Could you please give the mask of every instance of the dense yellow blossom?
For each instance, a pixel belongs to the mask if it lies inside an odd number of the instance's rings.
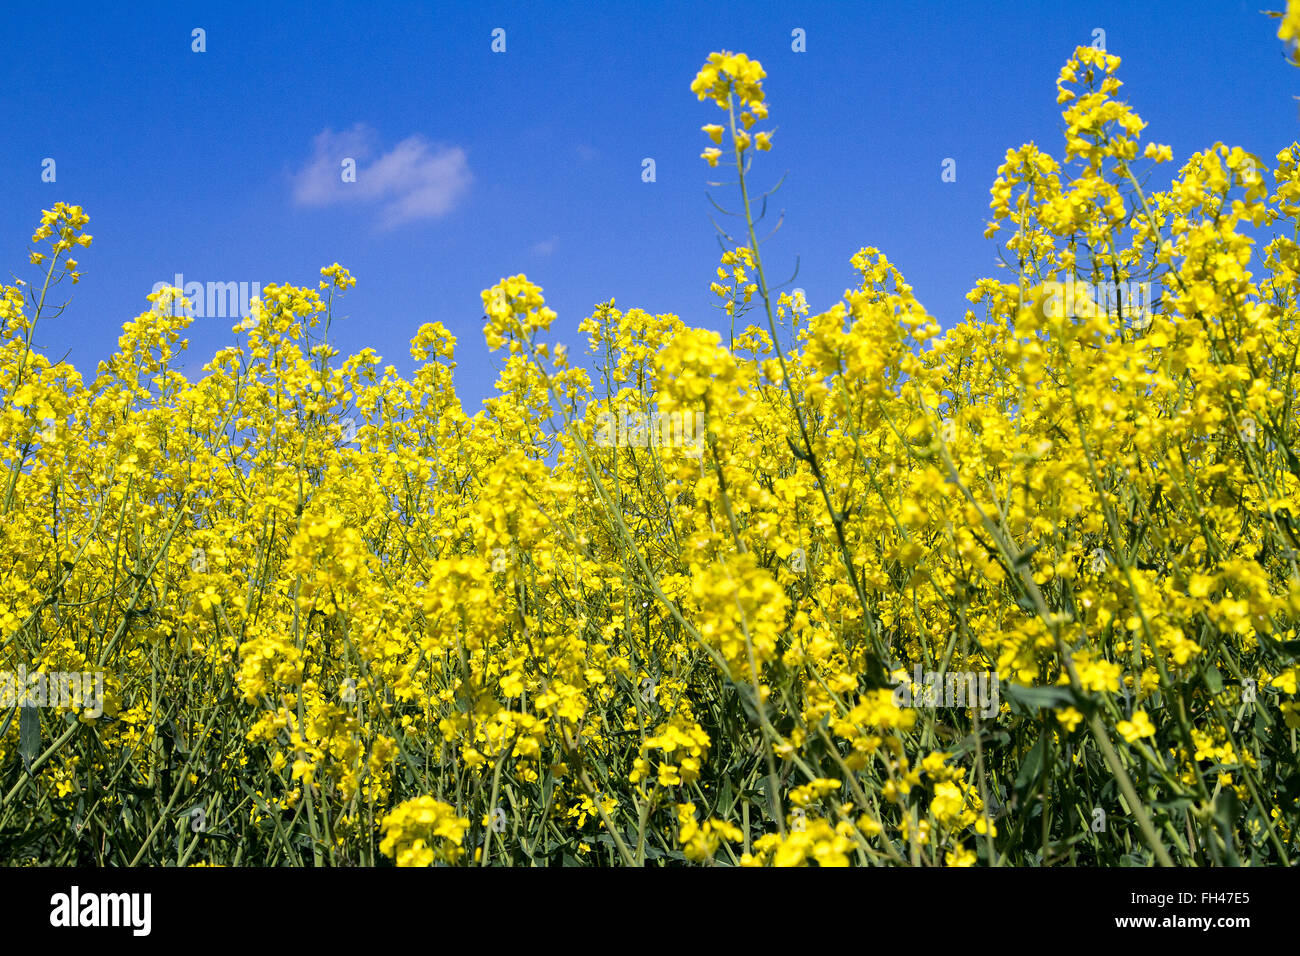
[[[7,863],[32,857],[21,828],[43,832],[42,862],[73,864],[704,864],[758,866],[1293,863],[1297,858],[1293,733],[1299,727],[1300,465],[1296,449],[1300,143],[1267,159],[1219,142],[1187,157],[1165,189],[1142,186],[1173,150],[1142,140],[1148,124],[1118,98],[1120,58],[1081,46],[1057,76],[1065,139],[1057,156],[1032,143],[1007,151],[991,188],[989,228],[1016,267],[974,284],[965,314],[941,325],[883,251],[867,246],[850,259],[855,284],[822,311],[769,285],[757,236],[725,248],[708,288],[727,327],[717,332],[605,301],[578,325],[591,350],[582,363],[548,337],[557,317],[526,275],[505,276],[482,292],[484,343],[501,359],[494,397],[466,411],[453,388],[457,340],[437,321],[414,330],[409,378],[367,349],[343,359],[327,339],[354,278],[335,262],[309,287],[271,284],[196,378],[178,372],[187,324],[177,288],[160,289],[90,379],[41,353],[34,330],[50,313],[16,286],[0,287],[0,675],[19,674],[40,706],[0,705],[0,832]],[[763,65],[738,52],[709,55],[690,88],[726,116],[705,126],[707,162],[733,161],[743,189],[772,145]],[[29,261],[51,287],[78,278],[88,216],[61,203],[42,215]],[[57,690],[67,674],[98,676],[97,701]],[[1294,2],[1278,36],[1300,38]],[[89,835],[49,823],[77,817]]]

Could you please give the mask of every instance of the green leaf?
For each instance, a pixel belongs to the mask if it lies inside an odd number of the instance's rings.
[[[761,727],[762,723],[756,704],[755,696],[748,685],[733,683],[732,685],[737,693],[748,723],[752,727]]]
[[[19,724],[19,751],[25,768],[30,775],[32,762],[38,757],[40,751],[41,735],[38,709],[31,707],[21,707],[20,711]]]
[[[1028,686],[1005,682],[1001,687],[1010,699],[1032,710],[1043,708],[1055,709],[1075,705],[1077,699],[1072,689],[1065,686]]]
[[[1283,792],[1288,800],[1294,803],[1300,802],[1300,772],[1290,774],[1283,783]]]
[[[985,750],[996,750],[1005,746],[1009,743],[1011,738],[1009,733],[1003,730],[990,731],[986,726],[979,741],[981,748]],[[974,733],[964,736],[951,749],[955,757],[968,753],[974,753],[976,749],[976,741]]]
[[[1227,865],[1238,866],[1240,862],[1234,842],[1235,822],[1240,813],[1240,802],[1234,790],[1230,787],[1221,791],[1216,799],[1213,812],[1215,821],[1224,845],[1223,852]]]
[[[1230,831],[1240,811],[1240,802],[1234,789],[1230,787],[1220,791],[1214,803],[1214,814],[1226,831]]]
[[[1029,564],[1036,552],[1040,549],[1041,545],[1036,544],[1019,554],[1014,561],[1014,566],[1019,567]]]
[[[1036,782],[1042,771],[1045,752],[1046,735],[1040,735],[1021,765],[1017,774],[1015,782],[1015,790],[1019,793],[1025,793]]]
[[[1166,801],[1156,801],[1151,804],[1153,809],[1164,809],[1174,814],[1178,814],[1182,813],[1193,806],[1196,802],[1190,797],[1181,796],[1174,797]]]
[[[1204,673],[1203,678],[1206,686],[1211,694],[1216,695],[1220,693],[1223,689],[1223,680],[1221,672],[1212,663]]]

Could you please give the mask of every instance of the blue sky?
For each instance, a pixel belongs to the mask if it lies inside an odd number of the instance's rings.
[[[559,314],[551,337],[582,349],[577,325],[600,300],[680,315],[688,324],[724,328],[708,289],[719,253],[709,215],[701,124],[716,121],[716,107],[696,100],[688,85],[711,50],[741,50],[764,63],[774,149],[759,156],[752,183],[761,190],[789,171],[772,213],[785,209],[785,226],[763,249],[770,281],[782,281],[800,263],[798,280],[815,312],[828,308],[853,281],[849,258],[864,244],[879,247],[899,266],[926,308],[947,326],[967,308],[963,296],[978,277],[996,274],[995,241],[982,238],[991,186],[1006,150],[1032,140],[1059,158],[1063,150],[1054,80],[1071,51],[1102,27],[1108,50],[1123,57],[1121,93],[1149,124],[1143,138],[1172,145],[1176,163],[1160,168],[1159,186],[1188,155],[1219,140],[1270,157],[1300,135],[1300,72],[1285,64],[1274,21],[1258,12],[1284,0],[1218,0],[1195,3],[613,3],[598,5],[558,2],[512,4],[261,3],[20,5],[6,10],[0,40],[0,100],[6,120],[0,164],[0,268],[33,282],[25,251],[41,210],[60,200],[85,207],[95,243],[78,257],[85,274],[66,313],[39,328],[37,342],[54,360],[66,355],[87,377],[113,350],[122,324],[149,307],[144,296],[161,280],[316,284],[320,267],[338,261],[358,278],[331,338],[346,354],[368,346],[408,373],[407,342],[422,322],[441,320],[457,337],[457,387],[470,409],[489,393],[496,373],[481,334],[481,289],[524,271]],[[187,375],[232,338],[234,319],[200,318],[190,327]],[[358,183],[338,183],[338,153],[357,154]],[[206,30],[206,53],[192,53],[191,29]],[[957,182],[941,182],[941,163],[957,160]],[[790,50],[794,28],[806,31],[807,53]],[[491,52],[493,29],[506,30],[506,53]],[[56,183],[40,179],[46,157],[56,160]],[[656,160],[656,182],[641,181],[645,157]]]

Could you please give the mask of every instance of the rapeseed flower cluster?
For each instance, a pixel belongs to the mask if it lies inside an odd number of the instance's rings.
[[[1169,147],[1140,143],[1147,125],[1117,96],[1119,57],[1079,47],[1058,77],[1066,141],[1059,157],[1030,144],[1007,153],[991,192],[991,226],[1017,267],[970,290],[968,312],[943,328],[880,249],[854,256],[855,286],[822,312],[768,286],[757,241],[725,249],[712,289],[732,325],[729,336],[606,301],[580,324],[592,353],[585,368],[545,338],[556,316],[526,276],[506,277],[483,292],[485,344],[504,356],[495,396],[471,414],[454,392],[457,339],[436,321],[415,331],[409,379],[369,350],[340,360],[328,333],[354,278],[336,262],[315,288],[271,284],[196,380],[176,370],[190,318],[169,307],[181,290],[156,292],[89,381],[32,346],[49,289],[76,275],[88,218],[78,206],[55,205],[33,235],[45,291],[0,288],[0,671],[103,673],[102,717],[73,702],[0,711],[0,853],[7,862],[102,863],[934,865],[1294,862],[1297,858],[1294,735],[1300,724],[1300,461],[1296,449],[1300,143],[1266,161],[1220,143],[1189,157],[1165,190],[1145,191],[1146,164],[1172,161]],[[743,54],[714,53],[690,88],[726,111],[729,125],[706,124],[714,165],[728,132],[743,190],[755,152],[771,147],[763,67]],[[598,443],[601,416],[622,411],[700,416],[698,455],[656,443]],[[996,676],[998,699],[929,708],[898,694],[914,671]],[[1144,315],[1103,290],[1153,284]],[[1278,36],[1296,38],[1294,3]]]

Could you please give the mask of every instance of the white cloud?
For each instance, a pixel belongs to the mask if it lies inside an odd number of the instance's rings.
[[[313,159],[294,176],[293,198],[301,206],[318,206],[347,203],[377,207],[379,228],[388,229],[415,220],[440,218],[450,212],[466,192],[473,178],[463,148],[435,145],[418,135],[407,137],[386,153],[378,153],[376,131],[359,124],[338,134],[327,128],[313,139]],[[342,181],[342,162],[349,157],[356,162],[356,182]]]
[[[559,243],[559,236],[555,235],[548,239],[534,244],[531,248],[531,252],[535,255],[544,257],[548,257],[554,253],[558,247]]]

